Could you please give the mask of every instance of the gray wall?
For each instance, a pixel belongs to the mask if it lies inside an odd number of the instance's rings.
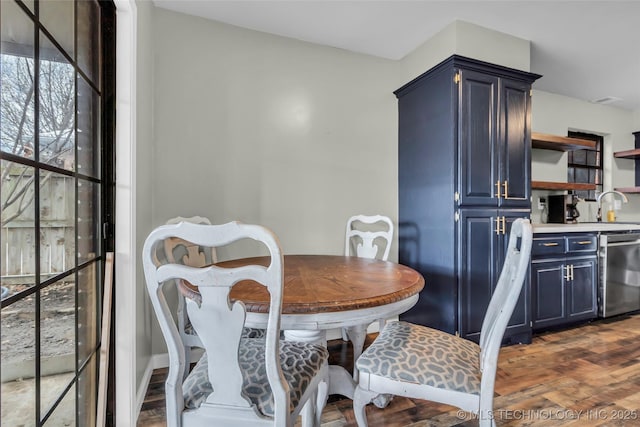
[[[175,216],[203,215],[215,223],[237,220],[263,224],[279,235],[285,253],[321,253],[340,254],[343,249],[344,222],[354,213],[378,213],[397,218],[396,116],[393,77],[398,66],[394,62],[242,29],[156,8],[155,27],[154,87],[153,222],[156,226]]]
[[[265,225],[278,234],[285,253],[309,253],[342,254],[345,225],[347,217],[357,213],[382,214],[397,219],[397,123],[395,98],[397,63],[390,61],[242,29],[156,8],[154,23],[155,52],[153,69],[154,147],[152,152],[153,200],[152,225],[160,225],[171,217],[201,215],[216,223],[238,220]],[[153,353],[163,353],[166,346],[154,326]],[[391,258],[396,259],[397,250],[394,242]]]

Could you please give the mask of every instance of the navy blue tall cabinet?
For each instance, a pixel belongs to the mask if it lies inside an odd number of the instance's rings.
[[[426,283],[416,306],[400,317],[404,320],[433,327],[477,341],[485,312],[502,266],[511,222],[519,217],[529,217],[531,208],[531,84],[541,76],[454,55],[394,92],[398,98],[399,118],[399,261],[416,269],[424,275]],[[530,289],[525,286],[505,336],[512,342],[531,342]]]

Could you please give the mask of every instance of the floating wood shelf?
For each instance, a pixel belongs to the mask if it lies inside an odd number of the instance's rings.
[[[619,158],[623,158],[634,159],[635,177],[634,181],[635,187],[617,188],[615,189],[624,193],[640,193],[640,131],[633,133],[635,140],[635,144],[634,142],[635,149],[628,150],[622,151],[614,152],[614,157]]]
[[[594,149],[597,142],[583,139],[565,137],[535,132],[532,132],[532,148],[538,148],[559,151],[570,151],[582,149]]]
[[[614,157],[619,158],[639,159],[640,157],[640,149],[634,149],[630,150],[614,152]]]
[[[596,184],[584,183],[574,183],[558,182],[536,181],[532,181],[532,189],[545,190],[596,190]]]
[[[640,187],[624,187],[622,188],[616,188],[614,189],[623,193],[640,193]]]

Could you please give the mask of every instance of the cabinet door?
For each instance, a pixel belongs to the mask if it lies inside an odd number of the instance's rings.
[[[460,206],[498,206],[498,199],[496,195],[497,185],[499,180],[498,153],[496,149],[497,129],[497,107],[498,85],[499,81],[497,77],[467,70],[460,70],[460,89],[458,127],[458,147],[459,153],[458,178],[460,197]]]
[[[497,141],[499,154],[500,181],[502,186],[502,194],[508,195],[499,199],[500,207],[515,208],[519,207],[526,208],[530,207],[531,185],[531,178],[530,107],[530,84],[506,79],[500,79],[500,89],[499,136]]]
[[[566,268],[564,261],[549,261],[545,262],[532,262],[531,267],[532,316],[534,330],[537,329],[559,324],[564,323],[566,318],[565,282]]]
[[[499,254],[498,247],[498,237],[496,230],[497,209],[465,209],[460,212],[459,225],[459,249],[458,253],[459,271],[458,302],[459,332],[462,337],[478,341],[482,324],[495,282],[496,255]]]
[[[597,303],[596,294],[597,290],[596,285],[596,257],[588,259],[573,260],[568,259],[566,264],[572,266],[572,278],[567,285],[567,315],[569,321],[582,320],[596,317],[597,307]]]
[[[485,314],[504,262],[509,234],[513,220],[522,217],[528,217],[529,211],[502,211],[490,209],[462,209],[460,216],[459,236],[460,240],[459,251],[460,278],[459,285],[459,332],[462,337],[478,341]],[[518,335],[514,341],[529,342],[531,337],[528,281],[526,282],[505,333],[505,339]]]

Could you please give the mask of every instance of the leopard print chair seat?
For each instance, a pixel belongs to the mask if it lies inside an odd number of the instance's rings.
[[[290,388],[290,408],[291,412],[296,407],[312,378],[318,374],[328,357],[328,351],[323,346],[298,342],[281,341],[279,356],[283,374]],[[259,356],[265,353],[265,343],[263,339],[242,339],[239,354],[239,359],[243,374],[243,392],[259,410],[261,414],[272,417],[274,413],[274,401],[266,374],[264,359]],[[211,384],[208,380],[208,360],[206,352],[193,369],[183,384],[183,395],[186,407],[192,409],[198,408],[213,390]]]
[[[498,356],[503,336],[520,294],[528,268],[532,243],[532,228],[528,219],[517,219],[512,225],[504,264],[482,324],[479,344],[430,328],[405,322],[389,322],[372,344],[357,360],[356,367],[359,373],[358,385],[355,389],[353,407],[358,427],[367,427],[365,408],[369,402],[377,403],[380,395],[397,395],[449,404],[478,415],[480,427],[495,426],[493,416],[493,398]]]
[[[434,329],[400,321],[401,322],[389,322],[375,341],[358,360],[356,366],[360,373],[388,378],[393,380],[423,385],[472,394],[479,395],[481,387],[480,362],[480,347],[474,342]]]

